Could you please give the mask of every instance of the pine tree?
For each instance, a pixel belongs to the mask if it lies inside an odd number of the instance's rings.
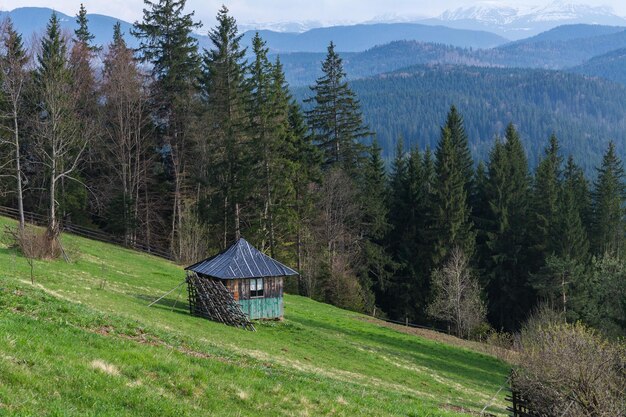
[[[153,2],[149,0],[144,0],[145,5],[142,22],[135,22],[134,27],[130,32],[141,41],[138,51],[143,62],[150,63],[152,74],[157,81],[159,93],[163,95],[160,104],[165,105],[180,93],[186,93],[197,77],[199,68],[198,41],[193,35],[193,31],[201,27],[201,23],[193,21],[194,13],[184,14],[186,0],[160,0]]]
[[[534,253],[534,265],[540,267],[548,255],[555,253],[558,240],[557,231],[560,213],[559,208],[559,196],[561,192],[561,174],[562,158],[559,154],[559,146],[557,136],[551,135],[549,145],[545,150],[545,157],[540,161],[536,171],[533,187],[530,220],[532,224],[530,233],[532,237]]]
[[[220,208],[210,214],[215,229],[220,231],[221,246],[225,247],[232,241],[241,236],[242,218],[248,214],[243,212],[244,204],[249,197],[254,184],[250,175],[254,159],[250,152],[253,150],[250,145],[249,110],[250,95],[249,86],[245,80],[247,64],[244,58],[246,51],[240,45],[242,35],[238,33],[236,20],[228,14],[228,10],[224,5],[217,14],[217,25],[208,33],[213,47],[209,50],[204,49],[202,71],[202,89],[206,110],[206,123],[209,140],[206,144],[206,166],[203,170],[216,188],[216,192],[212,193],[209,208]],[[254,211],[253,216],[259,215]]]
[[[181,260],[187,256],[182,252],[184,235],[181,231],[186,213],[191,211],[185,207],[185,201],[190,200],[197,194],[197,187],[191,181],[192,173],[201,170],[196,165],[199,159],[192,156],[197,154],[193,116],[197,110],[196,87],[199,71],[198,41],[192,32],[202,24],[193,20],[194,13],[184,14],[186,0],[160,0],[156,1],[144,0],[143,20],[135,23],[131,32],[140,42],[138,52],[142,61],[149,64],[154,81],[152,88],[154,119],[157,124],[157,132],[163,152],[163,165],[172,189],[168,196],[172,209],[163,215],[171,221],[170,234],[170,243],[177,257]]]
[[[469,146],[468,139],[464,126],[464,122],[462,117],[458,112],[455,106],[452,105],[448,113],[445,125],[444,127],[449,130],[452,142],[457,154],[457,159],[459,164],[462,169],[463,177],[465,181],[464,187],[467,197],[471,197],[473,190],[472,190],[474,174],[474,163]]]
[[[90,32],[88,28],[88,21],[86,8],[85,8],[83,3],[81,3],[79,11],[76,17],[76,21],[78,28],[74,31],[75,37],[74,41],[83,45],[92,53],[97,52],[102,48],[95,45],[92,45],[92,41],[95,39],[95,35]]]
[[[560,196],[559,207],[559,221],[557,229],[554,231],[556,243],[555,249],[558,256],[567,259],[572,259],[580,263],[585,264],[587,260],[589,249],[588,232],[585,225],[585,217],[588,210],[589,194],[586,180],[582,171],[574,162],[571,156],[568,159],[564,173],[563,184]]]
[[[318,185],[320,181],[321,154],[318,148],[313,144],[300,106],[293,100],[289,107],[289,126],[287,138],[288,157],[292,169],[289,176],[289,182],[293,191],[293,222],[289,223],[295,242],[294,246],[297,270],[301,272],[298,281],[298,294],[312,296],[311,288],[312,276],[307,276],[307,269],[312,270],[311,265],[307,265],[307,258],[305,254],[309,248],[317,246],[312,240],[313,219],[317,210],[315,194],[312,185]]]
[[[624,171],[622,162],[616,155],[614,142],[610,142],[601,165],[598,169],[598,175],[594,185],[592,196],[593,204],[592,233],[593,252],[600,255],[607,253],[613,256],[622,257],[624,250],[624,234],[626,230],[625,215],[626,189],[624,182]]]
[[[517,132],[513,125],[509,123],[505,135],[505,143],[497,140],[490,154],[488,166],[488,181],[486,193],[489,206],[489,211],[485,261],[487,284],[486,288],[489,296],[489,311],[490,321],[499,328],[510,330],[515,329],[533,306],[534,298],[528,280],[527,250],[528,246],[527,220],[530,185],[527,160]]]
[[[306,99],[304,103],[312,103],[313,107],[306,112],[308,123],[317,143],[324,153],[325,165],[328,166],[337,164],[353,175],[361,162],[364,149],[358,140],[372,135],[367,126],[364,125],[359,102],[355,94],[350,88],[346,80],[341,57],[335,51],[335,45],[331,42],[329,46],[326,58],[322,65],[323,75],[316,80],[316,85],[309,87],[315,96]]]
[[[388,194],[387,185],[388,181],[380,147],[375,140],[369,150],[369,157],[364,168],[364,173],[360,192],[363,209],[362,224],[364,239],[361,267],[359,271],[360,281],[362,288],[375,291],[372,295],[377,294],[379,298],[388,289],[394,266],[386,248],[384,240],[389,231],[390,227],[388,220]],[[366,299],[366,311],[375,306],[375,299]]]
[[[250,119],[249,127],[250,133],[250,143],[258,150],[249,152],[256,160],[253,168],[256,172],[253,176],[258,180],[258,184],[250,186],[261,191],[259,198],[260,202],[258,210],[260,214],[259,239],[261,247],[268,246],[271,256],[275,256],[277,243],[276,238],[279,229],[286,219],[277,218],[289,211],[279,209],[282,204],[289,205],[281,200],[290,198],[287,188],[291,165],[287,158],[289,151],[285,149],[289,126],[289,103],[291,98],[279,58],[273,65],[268,59],[266,44],[257,33],[252,42],[254,58],[249,68],[249,75],[246,82],[250,95],[248,111]]]
[[[475,235],[470,217],[470,208],[467,202],[468,198],[465,188],[467,178],[464,177],[466,167],[459,162],[459,152],[452,139],[451,132],[448,128],[444,128],[436,152],[434,198],[433,204],[434,214],[433,224],[437,238],[434,248],[433,259],[435,265],[439,265],[446,257],[448,252],[458,246],[465,254],[473,254],[475,241]]]

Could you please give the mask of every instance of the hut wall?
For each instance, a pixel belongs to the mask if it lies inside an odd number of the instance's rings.
[[[252,298],[250,295],[250,279],[242,279],[224,280],[226,286],[232,293],[234,298],[240,305],[243,311],[250,319],[273,318],[282,318],[284,309],[283,304],[283,277],[263,278],[264,288],[264,293],[263,297],[256,297]]]

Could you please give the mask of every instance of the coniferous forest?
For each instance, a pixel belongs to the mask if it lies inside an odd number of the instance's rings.
[[[235,19],[222,6],[215,27],[206,29],[183,11],[185,0],[146,1],[143,20],[135,23],[132,34],[141,41],[137,51],[126,46],[119,24],[109,45],[93,45],[84,7],[77,13],[78,31],[64,34],[54,13],[39,40],[28,48],[9,20],[3,24],[0,61],[1,165],[2,205],[48,215],[47,239],[53,240],[67,221],[121,236],[128,243],[139,241],[170,250],[180,264],[189,264],[221,250],[240,237],[301,272],[299,278],[286,283],[288,291],[368,314],[375,310],[393,319],[442,326],[452,322],[457,334],[470,336],[488,329],[515,331],[537,306],[546,302],[573,320],[580,320],[614,337],[626,332],[626,177],[614,143],[609,144],[592,177],[579,161],[563,151],[556,136],[546,137],[540,158],[531,165],[520,132],[531,128],[511,124],[490,144],[484,163],[473,160],[463,117],[450,101],[448,114],[442,114],[436,146],[405,149],[400,139],[390,167],[385,163],[373,129],[364,122],[359,99],[346,80],[341,57],[331,42],[321,66],[322,74],[306,94],[303,107],[292,95],[279,58],[270,58],[267,44],[257,34],[248,52],[243,48]],[[468,311],[458,311],[448,319],[442,297],[454,284],[477,317],[460,320]],[[200,50],[193,32],[207,29],[212,47]]]

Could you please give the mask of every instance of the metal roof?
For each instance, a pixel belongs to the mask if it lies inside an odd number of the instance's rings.
[[[210,276],[221,279],[229,279],[284,276],[297,275],[297,272],[266,255],[261,252],[244,239],[240,238],[237,242],[223,252],[192,265],[185,268],[185,270],[190,270],[202,275]]]

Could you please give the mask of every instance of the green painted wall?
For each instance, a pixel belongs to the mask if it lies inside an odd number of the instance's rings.
[[[273,298],[254,298],[246,300],[239,300],[238,302],[242,310],[250,319],[275,318],[279,318],[283,316],[283,301],[282,297],[277,297]]]

